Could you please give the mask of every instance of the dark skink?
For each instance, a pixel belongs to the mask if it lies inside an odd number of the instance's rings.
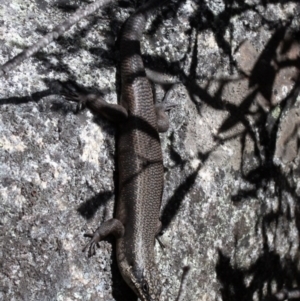
[[[119,105],[108,104],[95,94],[77,94],[67,95],[68,99],[87,105],[91,110],[119,123],[119,133],[117,145],[119,179],[118,196],[115,218],[106,221],[92,234],[87,234],[93,238],[86,247],[89,247],[89,255],[94,255],[96,244],[106,236],[113,233],[116,237],[118,266],[124,279],[142,301],[156,301],[160,300],[161,286],[158,269],[155,263],[154,252],[155,238],[161,227],[159,219],[164,177],[163,161],[159,136],[158,132],[166,131],[168,127],[165,113],[161,107],[155,107],[151,84],[146,76],[140,49],[140,41],[148,16],[157,5],[166,2],[154,0],[147,3],[143,6],[127,20],[123,28],[120,42],[121,64],[121,97]]]

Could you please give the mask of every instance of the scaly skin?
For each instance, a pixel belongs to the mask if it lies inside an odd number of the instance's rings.
[[[160,227],[159,217],[163,187],[163,164],[161,147],[157,127],[157,120],[151,86],[146,76],[140,50],[140,40],[146,21],[145,13],[139,11],[129,18],[124,26],[121,38],[121,70],[122,90],[121,105],[128,110],[128,119],[121,124],[118,145],[119,191],[119,199],[117,204],[116,219],[120,220],[126,229],[123,237],[117,239],[117,258],[120,270],[126,282],[135,292],[141,300],[159,300],[161,288],[158,271],[154,259],[154,249],[155,237]]]
[[[147,3],[126,21],[122,31],[120,47],[121,53],[121,81],[122,87],[120,105],[107,104],[97,96],[93,94],[67,97],[84,104],[94,111],[120,123],[117,148],[118,158],[119,184],[118,198],[115,218],[107,221],[100,226],[94,234],[88,234],[92,239],[85,248],[89,247],[89,256],[94,255],[97,242],[109,234],[114,234],[117,239],[117,259],[120,272],[127,283],[142,301],[159,301],[161,290],[158,270],[155,263],[154,254],[155,238],[160,229],[159,217],[163,187],[163,163],[162,154],[158,131],[166,131],[168,122],[164,120],[165,116],[160,108],[155,107],[151,85],[146,76],[140,50],[140,39],[143,32],[148,15],[152,9],[166,1],[153,0]]]

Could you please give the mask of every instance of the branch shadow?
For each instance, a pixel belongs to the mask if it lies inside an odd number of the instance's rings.
[[[289,251],[283,256],[277,252],[275,246],[277,241],[276,231],[280,228],[282,220],[288,223],[296,223],[298,232],[298,238],[300,237],[299,220],[299,196],[297,192],[297,185],[291,181],[292,171],[287,173],[282,167],[274,162],[277,140],[280,130],[280,123],[290,109],[294,107],[300,92],[299,58],[291,59],[286,57],[282,60],[278,57],[278,53],[285,55],[297,41],[294,37],[298,36],[299,32],[290,32],[291,19],[284,24],[280,22],[274,26],[274,33],[259,56],[248,77],[250,92],[238,105],[224,102],[219,97],[213,104],[209,96],[205,97],[205,91],[193,85],[193,94],[197,94],[207,105],[217,110],[223,110],[229,113],[227,117],[219,128],[218,135],[225,133],[239,124],[243,124],[244,130],[239,134],[242,147],[242,157],[240,169],[242,180],[250,184],[251,188],[242,188],[231,198],[234,204],[253,199],[261,199],[261,193],[277,202],[276,209],[270,210],[262,209],[267,206],[262,198],[261,215],[257,217],[256,228],[257,234],[261,233],[263,241],[262,253],[258,257],[249,267],[244,268],[232,262],[232,259],[219,249],[218,254],[218,261],[216,268],[217,277],[222,287],[221,292],[223,301],[236,300],[283,300],[283,292],[280,296],[279,292],[294,290],[294,297],[290,298],[299,300],[299,294],[295,290],[299,288],[300,274],[298,257],[292,257]],[[278,103],[272,103],[272,98],[276,77],[282,69],[292,66],[297,70],[293,87],[287,95]],[[247,172],[245,167],[247,159],[246,148],[246,137],[250,138],[254,145],[253,155],[257,161],[257,166],[248,167]],[[257,95],[262,95],[270,107],[270,111],[266,112],[262,107],[257,106],[253,109]],[[287,193],[295,201],[295,215],[287,202]],[[297,125],[290,136],[286,137],[285,142],[294,137],[299,125]],[[275,237],[272,243],[268,236],[271,228],[275,233]],[[221,91],[227,83],[223,82],[215,95],[222,95]],[[290,250],[295,242],[290,240]],[[270,189],[270,185],[274,185],[274,192]],[[297,144],[297,151],[299,154],[299,144]],[[223,141],[227,140],[219,137]]]
[[[292,195],[294,199],[299,200],[295,185],[291,184],[279,166],[275,165],[273,161],[280,121],[286,111],[293,106],[299,93],[300,83],[298,78],[292,91],[276,106],[270,103],[276,75],[281,69],[293,66],[299,69],[300,62],[299,58],[280,61],[276,59],[278,47],[283,43],[282,52],[285,53],[291,46],[293,39],[286,39],[286,35],[292,20],[285,24],[263,19],[263,22],[274,29],[274,34],[258,59],[249,76],[239,69],[233,57],[232,32],[230,21],[234,16],[238,16],[247,11],[259,12],[256,5],[250,5],[243,1],[225,0],[225,10],[216,16],[208,5],[206,1],[200,1],[200,8],[189,20],[192,29],[191,33],[197,34],[205,30],[211,30],[220,50],[229,59],[231,72],[238,70],[243,78],[248,78],[250,91],[240,104],[236,105],[222,99],[222,95],[226,86],[233,80],[229,79],[220,80],[218,89],[213,95],[208,92],[209,82],[206,87],[201,87],[197,81],[201,77],[196,69],[199,63],[198,50],[198,39],[193,44],[192,37],[189,41],[189,52],[183,59],[169,63],[160,57],[150,56],[143,56],[151,65],[158,66],[157,71],[168,69],[170,74],[178,75],[187,90],[191,100],[196,106],[200,116],[203,103],[217,111],[224,111],[229,113],[229,117],[225,119],[219,129],[216,137],[217,143],[214,148],[205,153],[199,152],[198,157],[203,164],[209,158],[210,154],[229,138],[220,138],[219,134],[226,133],[239,124],[243,124],[244,130],[239,134],[242,147],[242,162],[240,168],[242,179],[251,184],[252,189],[239,189],[236,195],[231,196],[234,204],[256,197],[261,190],[267,193],[269,183],[274,181],[279,200],[278,212],[267,213],[258,220],[257,228],[261,227],[264,243],[263,253],[249,268],[245,269],[232,265],[229,258],[219,249],[219,260],[216,266],[217,277],[222,285],[221,293],[223,300],[253,300],[254,294],[258,294],[259,300],[274,300],[274,294],[271,288],[271,283],[275,281],[279,290],[283,288],[293,288],[295,280],[299,287],[300,273],[297,268],[299,261],[290,259],[283,262],[279,255],[269,245],[267,238],[267,229],[271,223],[279,224],[279,218],[283,216],[282,203],[286,192]],[[178,213],[185,196],[192,188],[196,180],[200,166],[177,187],[174,194],[168,201],[162,213],[162,218],[163,229],[166,229]],[[76,81],[73,71],[63,62],[63,54],[50,54],[40,51],[34,58],[44,64],[41,73],[48,73],[54,70],[66,74],[70,80]],[[99,47],[86,48],[93,56],[102,56],[90,65],[91,72],[99,67],[113,67],[118,61],[115,55],[115,48],[107,41],[107,49]],[[97,210],[106,204],[112,196],[112,192],[101,192],[83,203],[78,209],[78,213],[87,219],[92,218]],[[136,299],[117,271],[116,257],[112,260],[113,282],[113,293],[116,300],[124,300],[124,293],[131,301]],[[6,99],[1,99],[0,104],[20,104],[32,101],[38,102],[44,97],[57,92],[49,80],[47,90],[34,93],[26,97],[14,97]],[[258,161],[258,166],[245,173],[243,164],[246,160],[246,140],[247,136],[254,144],[254,155]],[[266,113],[260,106],[254,112],[251,107],[260,93],[267,101],[272,109],[279,109],[280,113],[275,119],[272,112]],[[114,40],[121,25],[114,15],[113,11],[108,9],[107,13],[110,20],[111,32],[102,32],[110,36]],[[70,53],[76,53],[83,48],[72,39],[62,37],[56,42],[62,46],[68,48]],[[102,19],[98,17],[91,17],[89,25],[82,29],[76,31],[75,36],[84,37]],[[186,163],[172,147],[170,151],[172,159],[182,170]],[[297,1],[263,0],[259,3],[265,6],[269,3],[276,4],[283,4],[288,2],[297,4]],[[161,24],[162,18],[156,17],[148,34],[152,34]],[[300,235],[300,206],[297,205],[295,218],[299,237]],[[191,63],[188,74],[183,70],[182,63],[190,55]],[[172,5],[172,16],[174,16],[184,1],[179,1]],[[226,30],[229,30],[229,41],[225,37]],[[263,293],[265,283],[267,283],[267,293]],[[75,7],[61,7],[69,11]],[[254,125],[249,121],[249,117],[254,118]],[[252,279],[246,286],[245,281],[250,277]],[[162,14],[167,17],[167,7]],[[293,34],[299,38],[299,31]],[[123,1],[124,8],[129,4]],[[53,110],[62,110],[59,106]],[[261,129],[261,133],[257,133],[257,128]],[[54,65],[52,58],[56,61]]]

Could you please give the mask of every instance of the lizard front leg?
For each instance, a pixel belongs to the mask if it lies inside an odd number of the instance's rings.
[[[122,106],[120,105],[107,103],[101,96],[100,94],[95,93],[91,93],[80,87],[76,85],[77,86],[71,85],[71,87],[68,83],[64,86],[61,94],[68,100],[77,102],[77,111],[81,110],[85,107],[87,107],[92,111],[97,114],[99,114],[105,118],[116,123],[120,123],[126,120],[128,116],[127,110]]]

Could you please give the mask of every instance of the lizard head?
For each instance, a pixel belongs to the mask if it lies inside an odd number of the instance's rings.
[[[131,287],[140,299],[142,301],[159,301],[160,299],[161,289],[161,285],[158,271],[155,265],[154,264],[151,268],[143,269],[137,269],[131,270],[132,275],[131,276],[131,281],[130,285]]]

